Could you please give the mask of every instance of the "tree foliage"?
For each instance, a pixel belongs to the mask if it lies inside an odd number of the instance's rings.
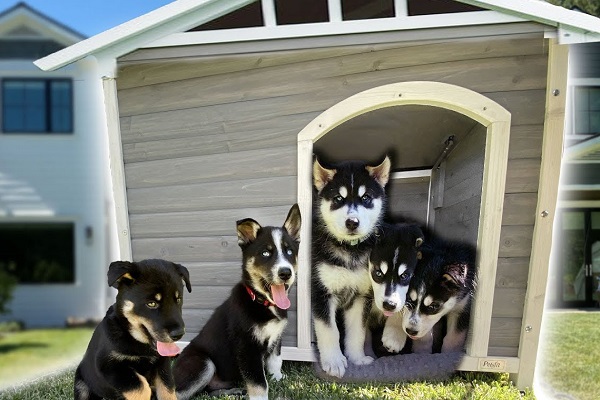
[[[583,12],[593,15],[600,18],[600,1],[596,0],[547,0],[549,3],[571,9],[575,7],[579,8]]]

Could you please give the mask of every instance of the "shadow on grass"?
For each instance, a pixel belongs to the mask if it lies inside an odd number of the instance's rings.
[[[16,343],[4,344],[0,344],[0,355],[6,354],[17,350],[20,350],[28,348],[47,348],[49,344],[43,343],[38,343],[32,342],[34,343]]]

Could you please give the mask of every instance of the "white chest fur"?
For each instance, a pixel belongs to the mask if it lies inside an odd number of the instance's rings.
[[[325,263],[321,263],[318,267],[319,278],[327,289],[332,292],[339,292],[344,290],[353,289],[360,293],[364,294],[368,293],[371,286],[368,269],[364,269],[352,270],[342,267]]]
[[[273,320],[265,324],[256,326],[253,329],[253,335],[259,343],[264,343],[270,348],[274,345],[276,341],[280,338],[287,324],[287,319],[282,320]]]

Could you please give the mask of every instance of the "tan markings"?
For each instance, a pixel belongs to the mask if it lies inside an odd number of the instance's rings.
[[[444,274],[442,277],[445,281],[452,282],[456,282],[454,278],[448,274]]]
[[[423,305],[428,306],[432,304],[433,300],[432,296],[427,296],[423,301]]]
[[[150,344],[150,340],[141,328],[144,326],[149,332],[153,332],[152,325],[151,321],[148,320],[139,316],[133,312],[133,303],[129,301],[124,301],[123,312],[124,315],[131,325],[129,332],[133,338],[142,343]]]
[[[417,292],[415,290],[411,290],[411,291],[409,295],[412,301],[416,301],[417,299]]]
[[[177,400],[174,386],[173,388],[168,388],[161,378],[158,375],[155,379],[154,383],[158,400]]]
[[[136,374],[140,380],[141,387],[135,390],[122,393],[126,400],[150,400],[152,392],[149,384],[146,379],[142,376],[137,373]]]
[[[162,294],[161,293],[157,293],[155,296],[155,298],[157,301],[161,301],[162,297]]]
[[[250,399],[263,399],[261,398],[267,399],[268,393],[268,386],[263,387],[258,385],[254,385],[249,383],[247,385],[247,392]]]

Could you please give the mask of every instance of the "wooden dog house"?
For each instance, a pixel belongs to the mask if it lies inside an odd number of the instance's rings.
[[[479,282],[468,349],[461,370],[510,372],[519,387],[532,386],[546,286],[563,139],[568,44],[600,39],[600,19],[533,0],[476,1],[426,0],[314,0],[298,2],[279,0],[180,0],[35,62],[41,68],[49,71],[77,64],[97,86],[93,97],[75,99],[77,103],[103,115],[106,124],[90,127],[90,133],[108,136],[121,258],[125,259],[164,258],[187,265],[195,288],[185,299],[186,340],[193,337],[240,276],[240,255],[235,234],[235,220],[250,216],[265,224],[281,224],[291,204],[300,203],[303,220],[300,266],[291,321],[284,340],[284,356],[289,359],[313,360],[310,313],[309,248],[311,209],[311,164],[313,152],[322,153],[333,159],[356,158],[375,160],[390,151],[394,157],[394,178],[389,186],[391,213],[422,220],[448,236],[455,235],[477,243],[479,250]]]

